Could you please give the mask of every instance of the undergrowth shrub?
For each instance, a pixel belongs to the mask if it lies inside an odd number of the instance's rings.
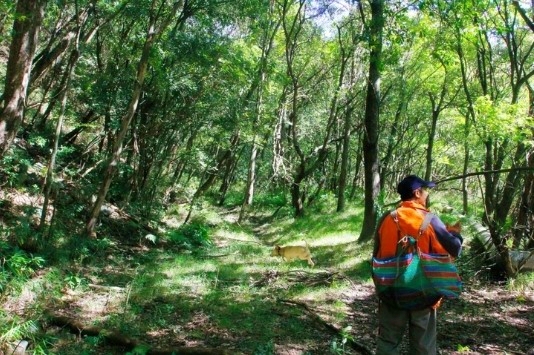
[[[268,343],[264,344],[260,344],[255,350],[253,354],[256,355],[271,355],[275,354],[275,350],[274,343],[271,339]]]
[[[9,154],[3,157],[0,161],[2,165],[2,170],[0,173],[0,178],[2,182],[6,184],[10,187],[18,186],[26,180],[28,176],[28,171],[31,165],[31,161],[28,156],[27,153],[22,150],[15,149],[12,154]]]
[[[0,252],[3,257],[0,261],[0,291],[3,291],[8,284],[8,282],[14,279],[26,279],[32,276],[36,270],[43,267],[45,263],[45,259],[39,256],[34,256],[22,250],[17,247],[13,247],[4,242],[0,242]]]
[[[210,234],[209,229],[205,224],[198,222],[192,222],[192,223],[184,225],[178,228],[179,229],[172,230],[168,233],[167,237],[170,243],[175,246],[188,250],[194,251],[199,248],[203,248],[211,246],[212,242]]]
[[[12,255],[7,258],[5,262],[6,267],[14,276],[19,277],[29,277],[38,269],[43,267],[45,261],[42,257],[30,255],[23,251],[19,249],[15,249]]]
[[[255,200],[254,201],[256,206],[260,206],[266,208],[280,207],[285,206],[288,202],[287,196],[284,191],[274,191],[267,193],[259,194],[255,196]]]

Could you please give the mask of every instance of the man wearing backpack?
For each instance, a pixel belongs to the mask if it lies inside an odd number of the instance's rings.
[[[373,257],[381,259],[394,257],[397,255],[399,240],[402,236],[417,236],[417,246],[422,253],[448,254],[456,258],[461,252],[463,239],[460,234],[460,225],[447,226],[435,215],[429,215],[430,223],[420,234],[420,229],[429,211],[426,207],[429,190],[435,187],[435,183],[424,180],[414,175],[409,175],[400,182],[397,189],[402,201],[393,215],[389,213],[383,216],[378,225],[373,253]],[[442,299],[433,299],[430,304],[424,304],[421,309],[413,310],[401,309],[383,300],[379,300],[378,318],[379,324],[379,332],[377,342],[377,355],[388,355],[400,353],[400,347],[407,324],[409,331],[410,354],[419,354],[432,355],[437,353],[436,336],[436,310]]]

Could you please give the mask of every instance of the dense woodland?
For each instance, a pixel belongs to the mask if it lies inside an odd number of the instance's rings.
[[[179,204],[186,211],[181,226],[191,224],[206,204],[235,207],[237,223],[246,223],[259,204],[273,215],[287,210],[296,220],[312,216],[325,201],[333,204],[332,217],[355,205],[363,207],[357,242],[362,245],[371,240],[378,217],[397,202],[396,183],[410,173],[438,182],[439,199],[431,201],[438,211],[454,211],[487,231],[486,249],[493,250],[504,278],[515,278],[523,261],[534,252],[534,54],[534,4],[526,1],[494,0],[422,1],[346,0],[17,0],[0,1],[0,171],[2,223],[2,251],[11,256],[15,247],[31,253],[42,253],[68,238],[71,244],[108,239],[111,227],[102,224],[102,217],[118,212],[142,229],[141,235],[154,236],[167,212]],[[37,196],[39,202],[11,215],[17,196]],[[521,261],[513,260],[513,251],[523,252]]]

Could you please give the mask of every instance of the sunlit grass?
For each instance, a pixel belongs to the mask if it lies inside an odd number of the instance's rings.
[[[534,272],[524,272],[519,274],[513,279],[509,279],[507,283],[507,288],[511,291],[529,292],[534,291]]]

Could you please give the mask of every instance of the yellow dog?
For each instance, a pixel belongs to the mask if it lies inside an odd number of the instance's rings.
[[[312,267],[315,265],[311,258],[311,254],[307,242],[304,242],[307,244],[304,246],[283,246],[275,245],[273,250],[271,256],[280,256],[286,261],[290,261],[294,259],[307,260],[308,264]]]

